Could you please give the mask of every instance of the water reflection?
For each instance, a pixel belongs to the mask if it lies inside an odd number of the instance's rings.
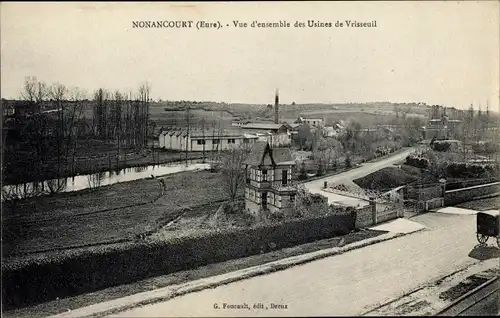
[[[184,171],[201,170],[208,169],[210,164],[202,163],[198,161],[192,161],[188,164],[183,163],[154,165],[139,167],[134,167],[86,175],[82,175],[70,177],[43,181],[12,185],[7,185],[2,188],[1,199],[2,201],[14,198],[27,198],[47,194],[62,192],[69,192],[87,189],[94,189],[99,187],[113,184],[147,178],[153,176],[161,176]]]

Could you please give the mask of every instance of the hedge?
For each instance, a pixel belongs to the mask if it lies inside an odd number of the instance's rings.
[[[429,166],[429,161],[425,158],[418,158],[410,156],[407,156],[404,164],[422,169],[427,169]]]
[[[469,164],[463,163],[451,162],[446,165],[445,172],[447,178],[490,178],[498,175],[498,168],[491,165],[487,165]],[[424,158],[420,158],[409,156],[405,159],[405,164],[411,166],[416,167],[422,169],[426,169],[430,168],[430,164],[428,159]]]
[[[437,141],[432,144],[432,146],[433,150],[441,152],[445,152],[449,150],[451,148],[451,144],[448,142],[439,142]]]
[[[344,234],[351,232],[355,227],[355,214],[347,215],[331,215],[326,217],[295,220],[288,222],[248,228],[237,228],[182,237],[160,242],[143,242],[96,250],[88,250],[78,254],[66,254],[66,258],[59,255],[53,259],[47,258],[40,261],[21,264],[2,264],[2,301],[5,309],[17,308],[37,303],[93,291],[113,286],[129,283],[152,276],[163,275],[204,265],[257,254],[267,250],[268,246],[273,242],[277,248],[283,248]]]

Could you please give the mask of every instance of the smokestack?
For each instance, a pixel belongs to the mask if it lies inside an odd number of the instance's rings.
[[[276,89],[275,98],[275,123],[278,124],[279,122],[279,91],[280,90]]]

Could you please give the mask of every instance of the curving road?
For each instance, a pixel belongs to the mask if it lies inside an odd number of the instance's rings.
[[[323,191],[324,182],[326,181],[330,184],[346,183],[350,183],[353,185],[352,181],[358,178],[360,178],[383,168],[394,164],[403,160],[417,148],[409,148],[401,152],[375,162],[365,163],[359,167],[339,174],[327,177],[313,181],[304,183],[303,184],[310,192],[320,194],[328,198],[329,204],[338,203],[345,205],[356,206],[356,205],[363,206],[368,205],[368,202],[364,200],[344,196],[329,192]]]

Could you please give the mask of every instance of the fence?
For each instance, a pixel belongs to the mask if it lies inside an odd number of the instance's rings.
[[[488,179],[470,179],[461,181],[457,181],[447,182],[446,185],[446,190],[453,190],[466,188],[475,186],[480,185],[482,185],[490,183],[499,182],[500,180],[500,179],[496,178],[490,178]]]
[[[371,226],[394,219],[402,216],[402,208],[395,205],[385,205],[371,200],[370,205],[359,208],[356,209],[356,227],[361,228]]]
[[[432,185],[434,186],[418,187],[407,187],[405,193],[406,191],[406,194],[405,199],[421,201],[424,201],[431,200],[437,197],[442,197],[443,193],[443,185]]]
[[[477,185],[465,188],[446,191],[444,197],[444,205],[452,205],[474,200],[490,197],[497,196],[500,194],[500,182],[495,182],[481,185]]]
[[[401,215],[402,208],[400,208],[392,206],[385,206],[381,211],[377,211],[376,219],[375,224],[380,223],[397,218]]]
[[[479,179],[475,180],[466,180],[462,182],[453,182],[449,188],[447,184],[436,185],[425,187],[407,187],[405,191],[405,201],[415,203],[415,207],[419,213],[440,207],[452,205],[479,199],[496,196],[500,195],[500,182],[487,182],[492,180],[490,179]],[[465,185],[474,185],[460,188],[455,188],[456,186]],[[452,190],[447,189],[452,188]]]

